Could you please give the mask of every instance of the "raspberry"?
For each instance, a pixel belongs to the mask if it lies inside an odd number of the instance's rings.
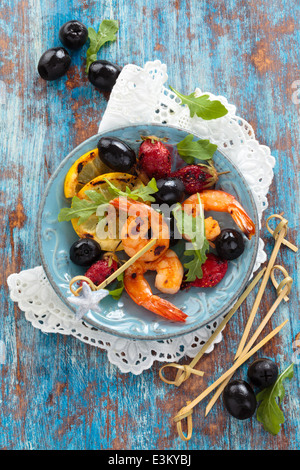
[[[222,280],[226,273],[228,268],[228,264],[227,260],[224,260],[218,257],[211,253],[209,253],[205,262],[202,266],[203,275],[201,279],[197,279],[191,282],[184,282],[182,288],[198,287],[213,287],[219,283]]]
[[[112,274],[118,269],[118,264],[115,260],[110,257],[108,257],[94,263],[86,272],[85,275],[87,277],[97,286],[99,285]]]
[[[138,170],[143,173],[146,174],[149,179],[154,178],[157,180],[159,179],[168,177],[171,173],[171,156],[169,151],[165,145],[154,136],[149,136],[148,138],[144,137],[144,141],[141,145],[139,149],[138,162]]]
[[[201,164],[198,165],[194,164],[188,165],[180,169],[175,172],[173,172],[171,176],[180,179],[184,185],[186,194],[194,194],[214,185],[218,179],[218,174],[214,166],[210,163],[209,165]]]

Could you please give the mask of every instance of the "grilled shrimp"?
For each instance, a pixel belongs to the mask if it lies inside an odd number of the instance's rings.
[[[199,205],[198,196],[199,194],[204,211],[226,212],[230,214],[235,222],[249,239],[255,234],[255,226],[253,222],[242,206],[240,204],[232,195],[220,190],[205,190],[201,192],[194,194],[184,201],[182,205],[183,208],[188,214],[197,215],[197,206]]]
[[[168,226],[162,215],[146,204],[123,197],[118,197],[109,202],[116,208],[127,212],[128,216],[126,221],[121,230],[120,238],[121,237],[124,250],[128,256],[132,257],[148,243],[153,238],[157,238],[157,242],[145,254],[140,257],[140,261],[153,261],[159,258],[162,254],[166,252],[169,247],[169,240],[170,236]]]
[[[153,312],[170,320],[184,322],[187,315],[178,308],[168,301],[153,294],[149,284],[143,275],[148,271],[156,271],[155,287],[162,292],[174,294],[179,291],[183,277],[183,268],[179,259],[174,251],[169,249],[155,261],[147,262],[138,260],[125,270],[124,281],[125,290],[135,303]]]

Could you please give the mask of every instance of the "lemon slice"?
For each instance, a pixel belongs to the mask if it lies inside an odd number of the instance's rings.
[[[98,153],[98,149],[97,148],[88,152],[75,161],[69,170],[65,178],[64,185],[64,191],[65,197],[70,198],[78,194],[78,193],[84,186],[86,184],[101,174],[107,173],[111,170],[100,160]]]
[[[95,178],[84,185],[77,195],[81,199],[87,199],[85,192],[88,190],[93,190],[102,194],[108,201],[116,197],[109,190],[109,184],[104,180],[106,179],[119,189],[125,191],[127,186],[132,190],[144,185],[142,181],[136,176],[125,173],[115,172],[101,175]],[[92,238],[99,243],[102,250],[105,251],[117,251],[124,250],[118,233],[112,232],[108,232],[106,238],[99,238],[97,235],[97,226],[100,218],[95,214],[93,214],[82,224],[78,225],[78,218],[74,219],[71,219],[72,224],[75,231],[80,238]],[[119,219],[117,214],[114,228],[119,226]]]

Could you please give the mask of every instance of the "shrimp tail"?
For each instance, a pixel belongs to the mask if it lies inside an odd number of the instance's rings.
[[[255,234],[255,225],[251,219],[241,206],[237,204],[234,204],[228,208],[228,211],[232,217],[235,222],[241,229],[248,238],[250,241],[251,237]]]
[[[152,295],[144,302],[141,305],[147,309],[159,315],[168,319],[169,320],[185,322],[187,315],[178,308],[171,303],[166,300],[159,297],[155,295]]]

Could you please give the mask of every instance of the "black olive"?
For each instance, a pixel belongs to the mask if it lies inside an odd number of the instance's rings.
[[[70,259],[76,264],[82,266],[90,266],[101,257],[102,252],[99,244],[95,240],[88,238],[83,238],[78,240],[73,243],[70,249]]]
[[[240,420],[243,420],[249,418],[254,414],[256,407],[256,397],[254,392],[251,386],[246,382],[242,380],[233,380],[227,384],[223,392],[223,398],[224,404],[228,412],[234,417]]]
[[[63,76],[67,71],[71,63],[71,58],[68,52],[62,47],[56,47],[48,50],[43,53],[39,61],[38,66],[38,72],[43,79],[49,81],[55,80]]]
[[[162,178],[157,180],[157,184],[158,192],[155,193],[155,198],[158,203],[165,203],[169,205],[173,205],[177,202],[181,202],[183,198],[184,194],[184,185],[180,179],[176,178],[169,177],[167,178]]]
[[[274,384],[276,382],[278,375],[278,367],[275,362],[269,359],[265,358],[261,358],[256,360],[250,364],[247,373],[248,377],[252,384],[263,389]]]
[[[76,50],[82,47],[86,42],[88,38],[88,31],[85,25],[79,21],[75,20],[71,20],[62,25],[59,31],[59,38],[63,45],[69,49]]]
[[[244,242],[243,235],[239,231],[232,229],[223,229],[219,235],[214,242],[215,244],[216,250],[219,256],[224,259],[228,260],[232,260],[237,258],[243,253],[244,249]]]
[[[102,137],[99,141],[97,147],[98,147],[99,157],[103,163],[107,165],[110,168],[116,171],[125,172],[129,171],[136,162],[136,157],[135,153],[129,146],[119,139],[112,137]]]
[[[122,69],[119,66],[105,60],[97,60],[92,63],[89,67],[88,76],[89,81],[98,89],[102,91],[109,92],[111,91]]]

